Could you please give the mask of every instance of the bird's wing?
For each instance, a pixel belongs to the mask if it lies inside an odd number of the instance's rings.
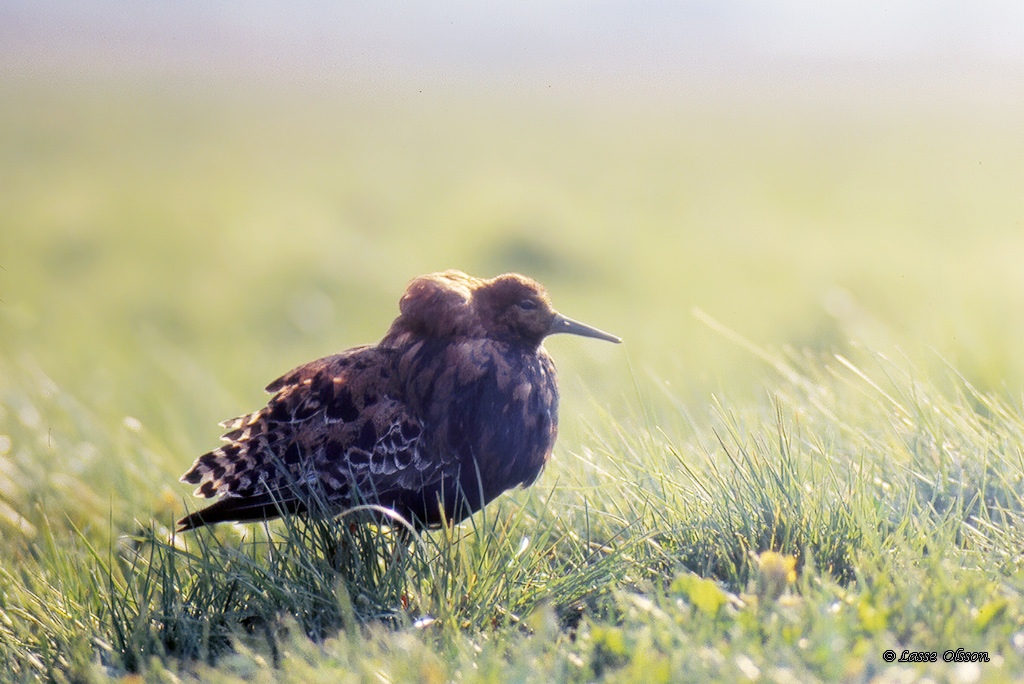
[[[298,367],[267,386],[274,396],[262,410],[222,423],[229,430],[222,438],[227,444],[199,457],[181,480],[196,485],[195,495],[208,498],[223,495],[220,501],[179,521],[183,530],[218,521],[258,520],[306,508],[305,498],[316,493],[331,507],[386,500],[388,494],[403,490],[418,490],[444,477],[453,464],[427,456],[421,421],[410,412],[391,379],[393,351],[373,347],[360,347]]]

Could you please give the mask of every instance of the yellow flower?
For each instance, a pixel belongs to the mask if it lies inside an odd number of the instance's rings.
[[[768,599],[775,601],[782,593],[788,584],[794,583],[796,579],[796,558],[772,551],[766,551],[757,556],[758,568],[757,587],[756,592],[761,601]]]

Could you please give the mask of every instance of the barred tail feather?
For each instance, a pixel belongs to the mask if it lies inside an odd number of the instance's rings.
[[[228,430],[234,430],[254,423],[256,419],[262,412],[262,410],[246,414],[234,418],[222,421],[218,424],[222,427]]]
[[[194,463],[191,469],[180,478],[181,482],[197,486],[193,493],[195,496],[207,498],[226,493],[236,486],[241,476],[252,469],[253,463],[244,445],[233,443],[218,448],[199,457]]]

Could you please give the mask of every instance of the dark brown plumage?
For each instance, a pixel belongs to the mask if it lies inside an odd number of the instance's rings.
[[[178,521],[182,530],[222,521],[255,521],[307,510],[312,495],[336,511],[361,503],[374,503],[392,509],[418,526],[434,526],[444,519],[456,523],[478,510],[507,489],[532,484],[548,460],[556,437],[558,394],[554,364],[541,343],[551,333],[569,333],[618,342],[618,338],[557,314],[541,284],[519,274],[507,274],[485,281],[455,270],[414,278],[400,301],[400,314],[379,344],[356,347],[296,368],[266,387],[273,396],[265,408],[226,422],[225,445],[199,457],[181,481],[196,485],[195,495],[208,498],[220,495],[219,501]]]

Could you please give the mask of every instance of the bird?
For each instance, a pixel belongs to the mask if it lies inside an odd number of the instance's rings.
[[[566,333],[619,343],[621,338],[557,313],[541,283],[515,272],[484,280],[454,269],[413,278],[399,301],[399,314],[378,344],[359,346],[301,365],[266,386],[271,396],[265,408],[224,422],[223,445],[198,457],[180,481],[195,485],[194,496],[219,500],[178,520],[180,532],[220,522],[258,522],[290,514],[314,512],[314,500],[334,514],[365,503],[387,508],[420,530],[461,522],[510,488],[532,485],[550,459],[557,433],[559,397],[555,365],[541,343],[551,334]]]

